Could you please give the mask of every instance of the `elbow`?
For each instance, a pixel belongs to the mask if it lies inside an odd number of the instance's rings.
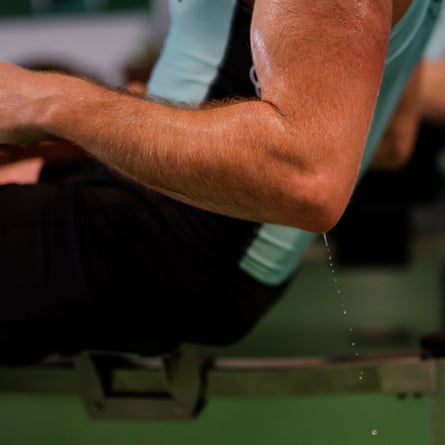
[[[414,151],[417,138],[417,126],[415,131],[413,130],[410,135],[405,135],[405,137],[400,137],[396,142],[394,140],[393,149],[389,151],[388,157],[387,170],[398,171],[403,169],[408,164],[412,157]]]
[[[393,120],[392,124],[388,128],[382,138],[374,154],[370,167],[377,170],[397,171],[403,169],[410,161],[416,145],[418,134],[418,120],[410,121],[410,125],[404,121],[404,125],[396,125],[397,121]]]
[[[395,172],[400,171],[407,166],[411,158],[411,154],[407,154],[403,152],[402,153],[398,152],[400,153],[395,153],[395,155],[391,158],[386,166],[386,170]]]
[[[306,180],[304,190],[299,185],[298,190],[295,185],[293,189],[299,192],[290,193],[288,198],[290,203],[286,212],[286,225],[297,227],[303,230],[315,233],[326,233],[332,229],[339,221],[343,214],[349,202],[353,186],[345,184],[341,181],[334,182],[332,178],[318,178],[311,180]]]
[[[336,226],[343,214],[346,208],[347,204],[342,200],[335,196],[333,200],[327,201],[323,197],[317,200],[313,200],[311,204],[307,206],[307,211],[308,219],[303,228],[304,230],[316,233],[327,233]]]
[[[371,162],[370,168],[375,170],[398,171],[402,170],[408,164],[411,159],[415,144],[414,136],[413,139],[401,141],[390,141],[393,143],[381,144],[380,146]]]
[[[333,128],[320,124],[327,131],[307,133],[293,131],[295,125],[281,119],[277,125],[278,131],[270,131],[265,139],[272,155],[272,162],[265,165],[264,171],[269,171],[268,191],[274,190],[268,197],[275,216],[273,223],[290,226],[314,233],[326,233],[336,225],[342,216],[348,204],[357,179],[366,135],[365,131],[352,138],[346,137],[337,127]],[[280,135],[275,139],[270,138],[275,134]]]

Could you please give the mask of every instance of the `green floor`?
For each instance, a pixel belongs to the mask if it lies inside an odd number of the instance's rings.
[[[245,401],[218,400],[210,403],[201,417],[193,423],[136,424],[120,423],[110,424],[90,421],[86,417],[80,404],[76,399],[60,398],[47,399],[19,397],[5,397],[1,398],[0,435],[0,444],[44,445],[87,445],[92,444],[121,445],[125,444],[138,445],[156,444],[161,445],[191,444],[198,445],[278,444],[285,445],[303,444],[360,445],[372,444],[387,445],[403,444],[408,445],[427,445],[429,441],[428,406],[425,400],[398,400],[391,398],[369,396],[363,397],[308,398],[299,400]],[[376,436],[371,435],[373,430],[379,431]]]
[[[201,416],[196,421],[180,423],[110,423],[88,419],[79,400],[74,397],[31,397],[12,395],[0,395],[0,445],[123,445],[185,445],[305,444],[356,445],[376,444],[381,445],[430,445],[429,400],[412,398],[401,400],[394,397],[369,395],[361,396],[312,397],[296,399],[211,400]],[[297,280],[283,299],[244,342],[220,352],[229,355],[294,356],[350,354],[357,350],[362,354],[386,353],[416,349],[421,333],[438,330],[441,322],[441,304],[440,271],[445,258],[445,243],[436,235],[415,241],[413,261],[404,269],[335,269],[338,282],[334,282],[322,242],[317,243],[306,258]]]

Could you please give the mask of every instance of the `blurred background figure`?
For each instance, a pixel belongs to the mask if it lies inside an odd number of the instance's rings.
[[[423,72],[421,94],[421,103],[424,120],[433,123],[440,125],[445,125],[445,11],[442,7],[441,15],[431,38],[425,52],[425,62]]]
[[[393,119],[393,131],[382,143],[380,149],[393,145],[394,159],[392,166],[380,162],[377,151],[372,169],[364,175],[344,216],[332,233],[337,245],[338,260],[346,266],[404,266],[411,260],[413,233],[429,231],[441,231],[445,226],[445,210],[444,189],[445,159],[444,155],[445,139],[445,13],[442,7],[441,15],[424,54],[423,62],[413,77],[412,98],[406,97],[399,108],[399,116]],[[411,106],[412,116],[418,116],[419,121],[400,118],[402,112]],[[405,144],[405,154],[396,153],[398,148],[397,143]]]
[[[413,95],[401,103],[399,116],[394,118],[392,132],[399,132],[399,140],[409,147],[412,139],[411,154],[395,161],[392,168],[379,161],[378,152],[372,169],[368,170],[356,190],[348,208],[340,222],[330,235],[335,244],[337,262],[346,270],[355,271],[363,276],[376,277],[380,273],[392,274],[395,283],[410,280],[409,276],[417,266],[420,257],[429,256],[440,264],[445,263],[445,46],[445,11],[443,7],[439,20],[424,53],[422,63],[413,79]],[[437,286],[440,297],[438,304],[438,328],[445,329],[445,267],[438,265],[434,283],[423,282],[423,286]],[[417,344],[418,335],[414,331],[414,322],[410,328],[402,327],[395,322],[384,329],[386,337],[411,338],[412,344]],[[418,123],[403,118],[403,114],[409,107],[419,118]],[[393,148],[396,152],[395,135],[388,134],[381,147],[393,144]],[[403,309],[393,304],[392,313],[396,320]],[[419,306],[428,303],[421,298],[414,303]],[[394,302],[398,295],[393,288]],[[429,328],[434,331],[437,324]]]

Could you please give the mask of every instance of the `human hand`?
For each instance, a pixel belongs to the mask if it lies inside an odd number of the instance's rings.
[[[9,145],[29,145],[43,140],[47,135],[38,128],[35,121],[36,110],[35,104],[47,94],[49,90],[53,90],[55,86],[50,84],[44,73],[34,72],[9,63],[0,62],[0,144]],[[5,146],[1,150],[5,152]]]

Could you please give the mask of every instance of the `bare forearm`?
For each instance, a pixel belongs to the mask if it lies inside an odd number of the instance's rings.
[[[248,101],[199,110],[181,109],[155,103],[91,85],[84,84],[83,88],[92,90],[90,94],[83,94],[84,99],[72,101],[68,107],[66,98],[54,98],[52,104],[44,103],[49,112],[40,112],[40,129],[83,147],[94,156],[140,182],[190,204],[209,210],[237,217],[255,220],[277,222],[314,228],[314,214],[310,212],[311,200],[305,196],[305,182],[311,180],[309,166],[303,163],[303,153],[293,155],[285,154],[283,147],[290,135],[279,114],[271,105],[258,101]],[[288,180],[297,176],[302,187],[290,190],[294,182]],[[301,203],[300,208],[296,207],[297,200]]]

